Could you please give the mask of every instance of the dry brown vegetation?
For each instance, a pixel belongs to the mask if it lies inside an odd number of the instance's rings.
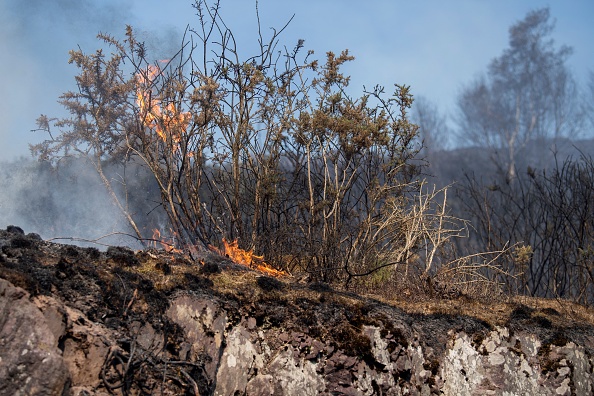
[[[186,31],[177,53],[156,62],[130,26],[121,40],[107,34],[98,35],[106,49],[88,55],[81,50],[71,51],[71,62],[79,68],[78,91],[65,93],[60,99],[72,116],[64,119],[39,118],[39,125],[50,137],[31,149],[40,159],[56,163],[72,156],[88,159],[140,242],[148,242],[147,227],[168,229],[172,247],[202,252],[230,240],[279,270],[363,293],[380,290],[387,295],[404,297],[501,299],[508,295],[523,294],[570,298],[585,304],[591,303],[593,276],[590,243],[590,211],[584,210],[590,197],[582,180],[591,180],[590,164],[562,166],[554,176],[530,174],[528,181],[514,173],[515,157],[511,158],[505,186],[493,186],[493,195],[470,184],[466,198],[472,214],[472,224],[452,214],[448,206],[448,188],[436,189],[424,180],[419,127],[409,120],[409,111],[414,99],[409,87],[396,84],[391,96],[380,85],[355,97],[342,68],[355,59],[346,49],[338,54],[329,52],[318,62],[300,39],[292,48],[279,44],[284,27],[265,36],[259,26],[255,53],[246,56],[237,46],[235,36],[220,17],[218,3],[195,2],[198,25]],[[167,225],[140,225],[146,216],[131,205],[144,191],[129,190],[126,169],[144,168],[152,178]],[[521,35],[541,26],[548,28],[548,12],[534,12],[511,33]],[[122,167],[117,179],[105,174],[106,163]],[[536,131],[534,125],[522,134],[524,145]],[[459,242],[468,238],[470,228],[476,231],[473,245]],[[486,100],[504,88],[493,85]],[[466,96],[487,94],[478,86]],[[521,133],[522,119],[515,119],[515,131]],[[543,115],[541,129],[554,121]],[[493,120],[468,118],[468,122],[488,123]],[[548,55],[565,59],[565,51]],[[518,115],[529,109],[516,108]],[[528,85],[537,83],[525,76]]]
[[[382,87],[366,90],[358,97],[350,96],[349,77],[343,74],[342,67],[355,58],[346,50],[337,55],[328,51],[324,63],[313,59],[313,52],[304,53],[302,39],[291,49],[279,45],[280,28],[269,37],[257,36],[258,50],[253,56],[241,57],[233,34],[220,18],[218,4],[195,3],[200,22],[197,28],[187,30],[179,51],[169,59],[152,63],[144,45],[129,26],[124,41],[105,34],[99,36],[112,53],[109,58],[102,49],[91,55],[79,50],[71,52],[71,61],[81,70],[77,78],[78,92],[65,92],[61,101],[73,116],[62,120],[39,119],[40,129],[49,133],[49,139],[31,149],[40,159],[56,162],[73,155],[85,157],[91,162],[140,241],[148,240],[137,223],[140,217],[127,203],[139,192],[126,189],[126,166],[144,166],[154,178],[175,247],[205,250],[223,240],[238,241],[241,248],[264,256],[267,262],[289,273],[307,272],[310,279],[360,288],[368,283],[361,278],[373,277],[382,287],[399,282],[402,271],[410,282],[434,280],[471,294],[470,285],[496,284],[495,276],[502,274],[495,259],[502,251],[460,258],[452,251],[454,239],[466,236],[466,223],[448,214],[446,189],[430,188],[423,179],[417,126],[409,121],[408,112],[414,99],[407,86],[397,84],[391,97]],[[105,161],[122,164],[121,180],[108,179],[102,165]]]

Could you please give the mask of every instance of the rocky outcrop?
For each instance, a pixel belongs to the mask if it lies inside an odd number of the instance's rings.
[[[594,390],[594,378],[592,374],[594,360],[586,354],[584,348],[566,340],[551,340],[545,345],[537,338],[529,334],[510,335],[508,328],[498,328],[494,331],[490,332],[480,344],[474,344],[466,334],[457,334],[446,353],[443,365],[442,378],[447,379],[444,383],[443,392],[447,394],[455,394],[474,395],[478,394],[489,395],[505,394],[512,395],[582,395],[591,394]],[[560,345],[553,345],[556,341]]]
[[[0,394],[7,395],[61,395],[63,390],[68,384],[70,380],[64,359],[57,345],[56,328],[51,328],[42,311],[29,300],[29,293],[0,278]]]
[[[105,251],[47,243],[33,234],[27,235],[13,226],[0,234],[0,394],[95,395],[111,394],[280,395],[506,395],[527,394],[550,395],[578,395],[594,393],[594,328],[586,317],[569,317],[555,310],[510,303],[506,321],[488,321],[461,314],[407,312],[396,306],[317,284],[305,284],[269,278],[253,271],[240,270],[223,258],[212,255],[202,255],[195,259],[156,251],[134,252],[122,248]]]

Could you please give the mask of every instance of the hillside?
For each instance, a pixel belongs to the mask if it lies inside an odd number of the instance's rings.
[[[114,246],[106,251],[45,242],[37,234],[26,234],[18,227],[10,226],[0,234],[0,394],[75,395],[182,395],[354,395],[443,394],[447,395],[504,394],[574,395],[591,394],[594,389],[594,311],[562,301],[524,299],[478,302],[461,296],[455,299],[398,299],[394,296],[363,296],[332,288],[327,284],[301,282],[290,276],[272,278],[211,252],[190,256],[157,250],[135,251]]]

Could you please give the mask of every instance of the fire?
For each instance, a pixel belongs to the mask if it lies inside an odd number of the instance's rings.
[[[289,275],[284,271],[276,270],[264,261],[264,257],[254,254],[253,249],[247,251],[243,249],[239,248],[237,240],[229,242],[224,238],[222,239],[223,245],[223,250],[222,252],[212,246],[211,249],[223,255],[228,256],[231,260],[237,264],[243,265],[253,269],[256,269],[261,272],[274,277],[279,277]]]
[[[287,276],[288,272],[274,269],[264,261],[264,257],[254,254],[253,249],[248,251],[239,248],[237,240],[229,242],[223,237],[223,250],[219,249],[209,244],[209,250],[221,255],[229,257],[234,263],[248,267],[259,271],[270,276],[277,277]],[[175,232],[170,229],[172,237],[167,238],[162,236],[161,232],[157,229],[153,229],[152,243],[154,248],[161,248],[170,253],[184,253],[184,251],[175,247]],[[196,249],[191,245],[187,250],[191,251]]]
[[[168,238],[162,237],[161,232],[157,229],[153,229],[152,242],[154,248],[160,248],[164,249],[167,253],[183,253],[180,249],[175,248],[175,237]],[[175,233],[172,234],[175,235]]]
[[[191,112],[183,112],[175,106],[173,102],[164,105],[161,98],[153,96],[152,83],[161,73],[161,68],[157,65],[149,65],[146,70],[137,74],[137,83],[136,102],[139,108],[144,126],[155,131],[161,140],[166,142],[169,134],[174,151],[178,150],[181,139],[181,133],[186,130],[189,125],[191,118]]]

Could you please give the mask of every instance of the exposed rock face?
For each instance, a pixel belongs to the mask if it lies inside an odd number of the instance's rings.
[[[60,351],[57,347],[57,339],[41,311],[29,299],[29,293],[22,289],[14,286],[9,282],[0,278],[0,394],[29,395],[60,395],[69,382],[68,372]]]
[[[592,376],[593,360],[585,354],[584,348],[562,339],[563,346],[558,346],[551,344],[543,349],[542,343],[535,336],[524,334],[510,336],[508,328],[496,328],[476,347],[466,334],[457,334],[455,340],[446,353],[443,370],[443,378],[447,379],[442,390],[447,394],[474,395],[478,394],[489,395],[503,394],[516,395],[581,395],[592,394],[594,382]]]
[[[274,395],[524,395],[582,395],[594,393],[594,327],[588,322],[573,322],[564,327],[558,313],[540,311],[517,305],[505,324],[493,324],[467,316],[439,314],[409,314],[396,307],[366,298],[314,285],[307,286],[263,277],[250,271],[239,271],[221,258],[207,255],[200,257],[208,269],[184,257],[155,252],[132,252],[119,248],[107,252],[47,243],[14,227],[0,233],[0,394],[84,395],[117,394]],[[212,271],[213,266],[227,268],[222,271]]]

